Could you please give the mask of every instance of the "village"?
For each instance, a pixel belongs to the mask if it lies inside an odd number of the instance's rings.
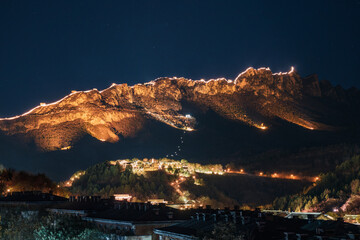
[[[261,171],[247,172],[243,169],[232,169],[229,167],[224,167],[220,164],[210,164],[204,165],[197,163],[191,163],[184,159],[180,160],[176,160],[167,158],[162,158],[158,159],[152,158],[146,158],[142,159],[135,158],[131,159],[125,159],[108,161],[110,165],[120,165],[124,169],[130,168],[133,173],[140,175],[149,172],[163,170],[170,174],[176,175],[180,177],[186,177],[184,178],[193,177],[196,184],[200,185],[195,176],[197,174],[213,174],[217,175],[232,174],[243,174],[261,177],[276,178],[294,180],[303,180],[311,182],[317,182],[320,178],[317,176],[304,176],[296,175],[292,173],[280,173],[274,172],[268,173]],[[85,171],[78,171],[74,173],[68,181],[64,182],[64,186],[70,187],[75,180],[80,178],[81,176],[85,174]]]
[[[149,159],[145,158],[142,160],[135,158],[133,159],[129,159],[112,161],[108,162],[113,165],[119,164],[125,169],[130,166],[133,172],[137,174],[142,174],[146,172],[153,171],[164,170],[171,174],[177,174],[183,177],[189,177],[195,173],[212,174],[216,174],[221,175],[226,172],[221,164],[202,165],[198,163],[189,163],[187,160],[183,159],[180,161],[166,158],[156,159],[153,158]]]
[[[266,173],[262,171],[258,171],[246,172],[243,168],[239,169],[232,169],[229,167],[224,167],[220,164],[210,164],[204,165],[197,163],[191,163],[184,159],[180,160],[181,161],[167,158],[162,158],[158,159],[150,158],[152,159],[144,158],[143,160],[136,158],[131,159],[127,159],[121,160],[109,161],[110,164],[114,165],[118,164],[124,168],[131,167],[133,173],[139,174],[143,174],[146,172],[153,171],[164,170],[170,174],[175,174],[181,177],[190,177],[197,173],[206,174],[224,175],[225,174],[243,174],[261,177],[278,178],[282,179],[299,180],[303,180],[311,182],[315,182],[319,180],[319,177],[315,176],[304,176],[296,175],[293,173],[278,173],[276,172]]]

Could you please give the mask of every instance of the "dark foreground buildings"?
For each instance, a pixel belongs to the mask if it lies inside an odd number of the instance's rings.
[[[276,239],[291,240],[289,239],[325,240],[360,239],[360,227],[357,225],[346,223],[339,219],[335,221],[329,220],[319,220],[325,217],[321,214],[313,214],[299,213],[296,217],[288,218],[271,213],[265,213],[258,210],[254,211],[243,211],[238,209],[230,210],[229,209],[221,210],[206,209],[198,211],[189,221],[166,227],[153,230],[160,240],[185,240],[208,239],[249,239],[253,240],[272,239]]]
[[[322,213],[291,213],[275,211],[245,211],[238,208],[231,209],[211,209],[209,205],[204,209],[196,209],[180,210],[169,207],[164,204],[153,205],[149,203],[145,203],[121,201],[116,201],[115,198],[103,199],[97,196],[79,196],[68,199],[41,192],[23,192],[19,193],[12,193],[5,197],[0,197],[0,208],[8,208],[21,206],[31,210],[21,214],[35,214],[36,209],[44,210],[49,214],[74,216],[78,219],[89,222],[115,240],[148,240],[155,239],[164,240],[227,239],[248,239],[252,240],[281,239],[285,240],[296,239],[338,240],[347,239],[360,239],[360,225],[345,223],[342,219],[328,220],[332,218]]]
[[[56,214],[68,214],[78,216],[84,220],[93,223],[104,232],[114,234],[119,237],[115,239],[122,239],[145,240],[158,239],[156,235],[153,231],[156,228],[160,228],[180,223],[190,219],[191,213],[190,211],[182,211],[165,206],[165,204],[154,205],[147,203],[121,201],[117,201],[113,198],[107,199],[102,199],[95,197],[77,197],[75,198],[70,198],[69,202],[59,205],[47,210],[50,212]]]

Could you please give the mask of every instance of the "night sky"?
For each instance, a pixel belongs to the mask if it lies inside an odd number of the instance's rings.
[[[269,67],[274,71],[288,71],[292,65],[303,76],[317,72],[320,78],[329,80],[334,84],[340,84],[347,88],[353,86],[360,87],[360,0],[330,1],[200,1],[193,0],[189,1],[73,1],[30,1],[0,0],[0,117],[7,117],[23,113],[41,102],[52,102],[68,94],[71,90],[104,89],[112,83],[127,83],[131,85],[140,82],[146,82],[161,76],[182,76],[194,79],[224,77],[233,79],[248,67]]]

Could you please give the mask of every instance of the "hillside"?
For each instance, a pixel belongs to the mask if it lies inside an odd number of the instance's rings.
[[[299,180],[265,177],[260,177],[255,175],[241,174],[226,174],[220,165],[204,165],[188,163],[166,159],[160,161],[170,163],[159,169],[156,164],[156,169],[149,168],[145,171],[136,167],[144,164],[141,160],[129,160],[109,161],[97,164],[84,171],[75,173],[69,180],[64,182],[63,185],[68,187],[72,194],[79,195],[99,195],[103,197],[108,197],[114,194],[129,194],[133,197],[133,201],[139,200],[143,201],[160,198],[172,203],[185,203],[190,204],[194,207],[209,205],[216,207],[228,207],[236,205],[249,205],[254,206],[271,203],[276,197],[298,192],[306,186],[312,183],[305,180]],[[132,166],[128,165],[124,168],[124,162],[133,162]],[[142,162],[137,165],[136,162]],[[147,161],[145,163],[151,163]]]
[[[358,214],[360,213],[360,155],[355,155],[339,165],[335,170],[321,175],[319,180],[312,186],[306,189],[301,193],[279,198],[274,201],[273,206],[276,209],[282,209],[286,210],[290,209],[294,211],[299,211],[303,210],[308,211],[318,211],[329,212],[329,211],[341,214],[343,213]]]
[[[185,158],[192,162],[209,163],[224,163],[233,162],[240,165],[247,164],[254,157],[274,151],[290,151],[295,152],[303,148],[320,148],[333,144],[358,142],[359,130],[359,90],[353,88],[346,90],[338,86],[334,87],[329,82],[319,81],[316,74],[303,78],[293,70],[283,73],[273,73],[267,68],[249,68],[233,80],[227,79],[194,80],[182,78],[160,78],[147,83],[130,86],[126,84],[114,84],[105,90],[75,91],[56,102],[48,104],[44,103],[19,116],[0,119],[0,149],[2,153],[1,163],[7,167],[47,173],[50,177],[60,180],[66,178],[76,169],[82,169],[109,159],[141,157],[171,157],[177,159]],[[277,167],[284,166],[293,167],[295,162],[279,162]]]
[[[15,192],[32,191],[38,191],[46,193],[52,193],[59,196],[65,197],[69,197],[69,192],[64,188],[60,187],[57,183],[53,181],[44,174],[33,174],[22,171],[17,171],[10,169],[5,169],[0,164],[0,195],[5,195],[9,193]]]
[[[302,79],[293,69],[286,73],[273,73],[267,68],[254,69],[249,68],[234,80],[220,79],[213,79],[208,81],[200,80],[195,81],[183,78],[160,78],[148,83],[131,86],[124,84],[115,84],[104,90],[74,91],[69,95],[58,101],[50,104],[42,103],[24,114],[10,118],[0,119],[0,130],[9,135],[25,135],[34,141],[37,146],[44,150],[67,150],[86,133],[101,141],[116,142],[123,138],[135,136],[144,126],[147,119],[154,119],[175,128],[187,131],[192,131],[196,129],[196,120],[187,107],[204,111],[210,110],[227,119],[232,119],[263,130],[267,129],[278,119],[312,130],[328,130],[345,126],[339,120],[341,112],[333,112],[339,109],[327,109],[323,101],[327,98],[331,98],[339,103],[343,102],[350,105],[358,104],[360,97],[357,90],[346,91],[318,81],[317,77],[313,76]]]

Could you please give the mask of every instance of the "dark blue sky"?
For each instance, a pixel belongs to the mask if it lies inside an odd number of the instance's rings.
[[[131,84],[148,81],[161,76],[182,76],[194,79],[224,77],[233,79],[240,72],[251,66],[257,67],[268,66],[274,71],[287,71],[293,65],[302,76],[313,73],[318,73],[321,79],[328,79],[334,84],[341,84],[345,87],[355,86],[360,87],[359,69],[360,65],[360,0],[332,1],[216,1],[209,0],[173,1],[169,0],[163,1],[72,1],[33,1],[0,0],[0,118],[22,113],[42,102],[52,102],[64,96],[72,90],[104,89],[114,82]]]

